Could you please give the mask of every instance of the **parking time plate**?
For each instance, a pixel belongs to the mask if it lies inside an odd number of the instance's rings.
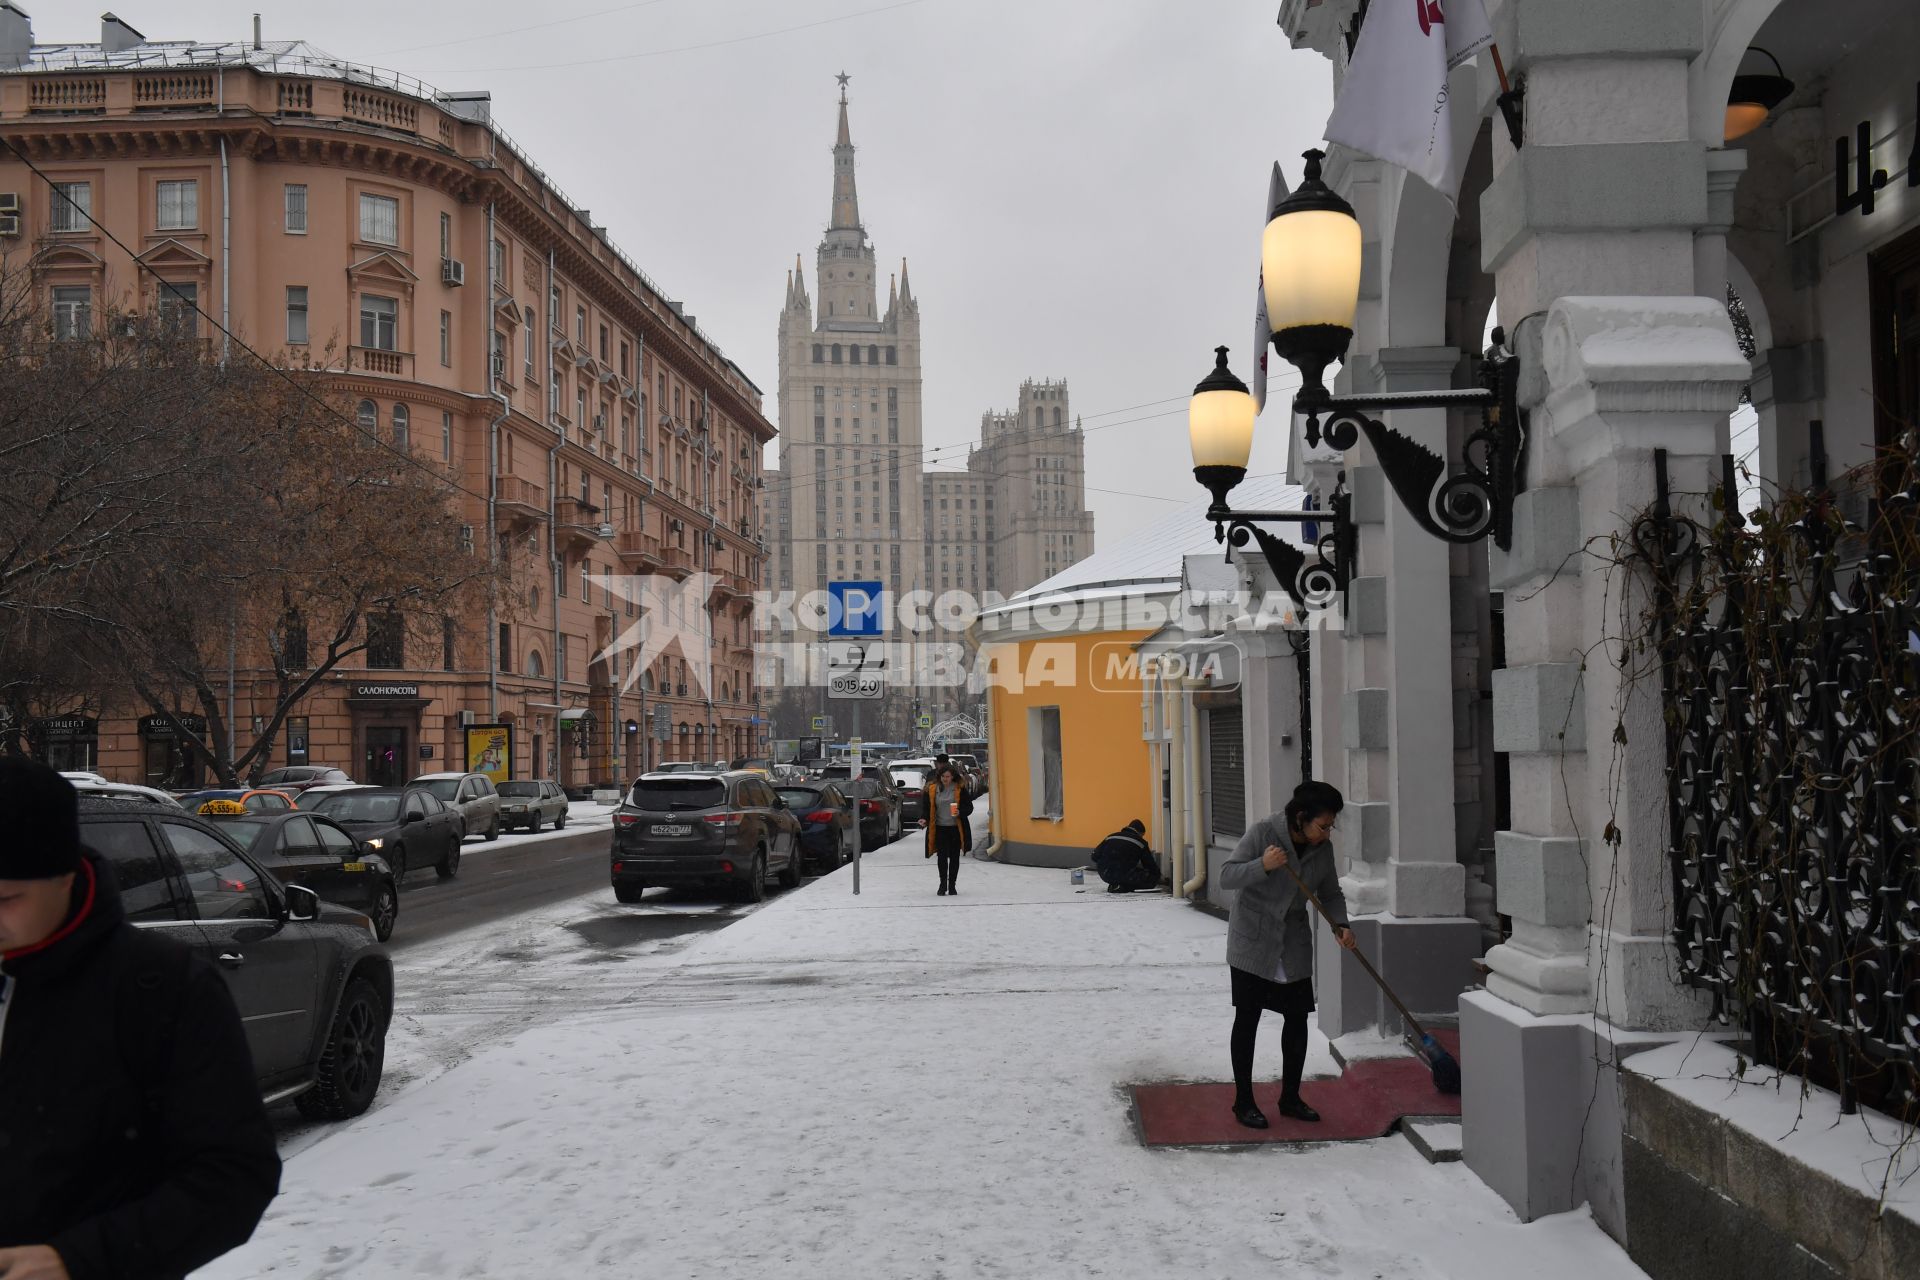
[[[344,863],[342,869],[347,872],[364,872],[367,868],[366,862],[354,861]]]
[[[692,831],[691,824],[653,824],[652,833],[656,835],[689,835]]]

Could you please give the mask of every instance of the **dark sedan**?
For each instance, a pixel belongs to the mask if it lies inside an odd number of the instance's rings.
[[[326,901],[359,910],[372,919],[377,938],[384,943],[391,935],[399,911],[397,878],[388,863],[366,844],[323,815],[293,812],[277,814],[214,815],[208,819],[284,883],[305,885]]]
[[[311,787],[352,784],[352,779],[346,772],[336,767],[326,766],[296,765],[284,767],[270,771],[259,780],[258,786],[297,795]]]
[[[365,842],[392,867],[396,883],[403,884],[409,870],[432,865],[441,879],[450,879],[457,875],[465,831],[461,815],[424,790],[402,787],[365,787],[328,794],[314,805],[312,811],[333,820],[358,840]]]
[[[778,786],[775,792],[801,824],[800,841],[806,860],[816,874],[827,874],[852,858],[859,839],[855,806],[837,783]]]
[[[900,836],[904,828],[902,816],[902,794],[883,777],[865,776],[838,784],[857,805],[862,850],[872,850],[888,844]]]

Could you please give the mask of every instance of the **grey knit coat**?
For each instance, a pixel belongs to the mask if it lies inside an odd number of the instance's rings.
[[[1330,841],[1298,851],[1287,832],[1285,814],[1277,813],[1256,821],[1245,833],[1218,875],[1219,887],[1237,892],[1229,920],[1227,959],[1229,965],[1273,981],[1282,961],[1290,982],[1312,976],[1311,904],[1300,894],[1289,867],[1299,874],[1336,924],[1347,925],[1348,916]],[[1268,845],[1277,845],[1288,852],[1288,866],[1266,871],[1260,862]]]

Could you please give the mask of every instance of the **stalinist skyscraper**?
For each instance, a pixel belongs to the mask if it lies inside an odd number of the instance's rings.
[[[833,155],[831,217],[816,254],[817,308],[810,298],[801,264],[796,258],[779,323],[779,474],[774,480],[772,545],[776,588],[804,596],[834,580],[879,581],[897,597],[923,585],[922,392],[919,310],[902,261],[897,278],[890,273],[885,311],[878,307],[876,253],[861,223],[844,76]]]

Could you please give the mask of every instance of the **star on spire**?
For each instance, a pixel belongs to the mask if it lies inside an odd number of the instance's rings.
[[[841,90],[840,101],[841,105],[847,105],[846,90],[851,76],[843,71],[835,76]]]

